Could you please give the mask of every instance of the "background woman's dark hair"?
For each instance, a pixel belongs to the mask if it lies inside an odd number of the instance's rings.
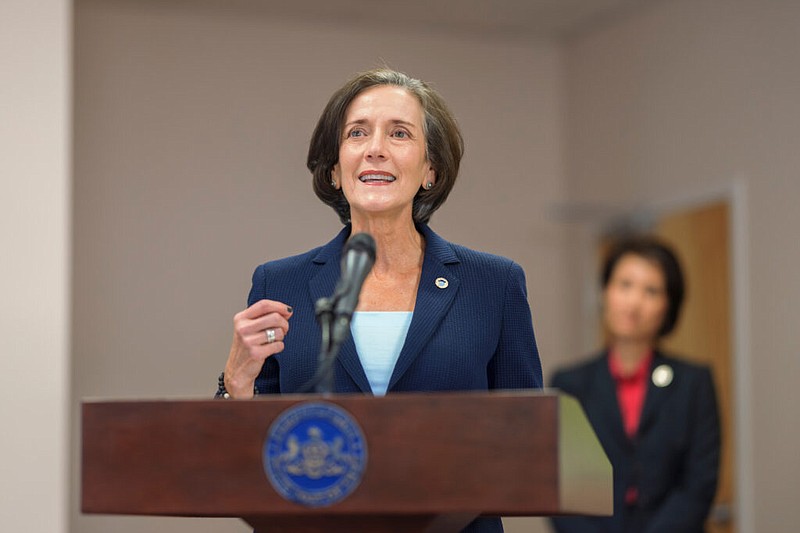
[[[331,186],[331,172],[338,161],[343,125],[347,108],[357,95],[369,88],[384,85],[390,85],[404,88],[418,99],[424,112],[424,122],[423,126],[426,142],[426,155],[436,173],[436,184],[429,190],[420,189],[413,201],[412,217],[416,223],[427,223],[431,216],[444,202],[454,186],[464,149],[463,139],[456,122],[441,96],[424,82],[392,69],[380,68],[359,74],[334,93],[322,113],[311,138],[306,165],[313,175],[313,188],[318,197],[337,212],[342,222],[347,223],[350,219],[350,207],[341,190]]]
[[[624,238],[613,245],[608,254],[601,274],[601,282],[603,289],[607,287],[614,269],[621,258],[626,255],[632,254],[654,262],[664,274],[668,301],[668,308],[661,327],[658,333],[659,337],[663,337],[672,331],[677,323],[685,291],[685,286],[682,271],[677,257],[670,247],[653,237],[639,236]]]

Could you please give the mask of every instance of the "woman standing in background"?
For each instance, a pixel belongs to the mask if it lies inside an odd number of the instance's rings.
[[[560,517],[551,519],[556,531],[562,533],[701,533],[716,491],[720,451],[720,430],[715,391],[710,370],[669,356],[658,349],[659,340],[671,332],[677,323],[684,294],[684,281],[678,261],[673,252],[662,243],[650,238],[635,238],[616,243],[604,264],[601,279],[603,290],[603,318],[608,340],[606,348],[587,362],[555,373],[551,385],[579,399],[614,469],[614,513],[612,517]]]

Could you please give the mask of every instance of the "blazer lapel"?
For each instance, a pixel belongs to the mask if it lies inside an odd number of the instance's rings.
[[[350,233],[350,227],[348,224],[333,240],[323,247],[313,260],[314,263],[322,265],[318,273],[309,280],[309,292],[313,302],[324,297],[329,297],[333,294],[337,282],[340,276],[340,265],[342,249]],[[350,335],[340,348],[336,363],[344,369],[350,376],[362,392],[371,392],[371,388],[356,351],[352,335]]]
[[[670,394],[672,381],[674,376],[670,375],[670,382],[659,386],[654,383],[653,376],[653,370],[662,365],[667,365],[673,373],[674,370],[659,353],[656,353],[648,377],[648,385],[639,425],[639,433],[644,433],[652,424],[661,410],[661,406]]]
[[[598,365],[595,370],[594,387],[593,387],[596,392],[590,401],[596,405],[604,422],[604,426],[609,428],[615,442],[619,443],[621,447],[628,447],[632,444],[624,429],[621,411],[617,397],[616,385],[609,370],[608,363],[608,352],[598,360]]]
[[[426,246],[422,269],[413,316],[404,345],[399,356],[389,383],[389,391],[395,385],[423,350],[451,306],[457,293],[460,283],[459,279],[450,265],[457,264],[459,260],[449,243],[437,235],[426,225],[417,226],[425,238]],[[439,278],[446,280],[446,287],[442,288],[436,283]]]

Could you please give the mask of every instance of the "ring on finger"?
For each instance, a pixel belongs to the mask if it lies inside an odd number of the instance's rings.
[[[276,341],[276,334],[274,329],[270,328],[265,330],[266,340],[267,344],[270,344]]]

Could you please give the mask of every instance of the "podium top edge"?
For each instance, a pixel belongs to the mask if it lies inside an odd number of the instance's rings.
[[[522,397],[557,397],[563,395],[558,389],[547,388],[543,389],[510,389],[483,391],[406,392],[395,392],[385,396],[375,396],[363,393],[325,394],[297,394],[293,393],[261,395],[247,400],[222,400],[211,397],[129,397],[125,398],[103,397],[87,397],[81,399],[81,404],[143,403],[191,403],[214,402],[254,402],[275,400],[292,401],[335,401],[339,399],[351,401],[361,399],[365,401],[396,401],[406,398],[447,398],[451,399],[460,397],[472,399],[479,397],[505,398]]]

